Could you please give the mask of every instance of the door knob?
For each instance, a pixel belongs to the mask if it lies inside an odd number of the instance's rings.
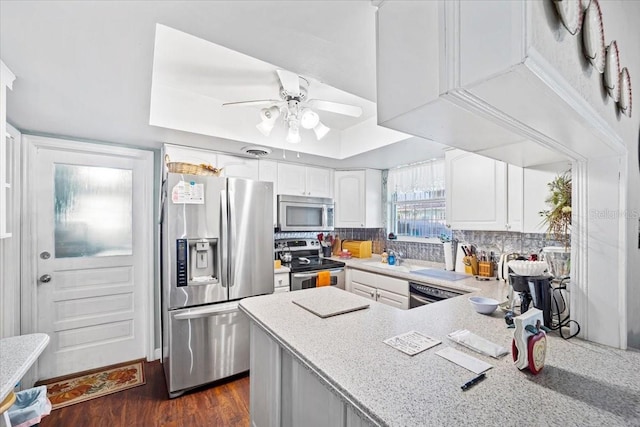
[[[51,275],[47,274],[43,274],[39,279],[39,281],[43,283],[47,283],[51,281],[52,278]]]

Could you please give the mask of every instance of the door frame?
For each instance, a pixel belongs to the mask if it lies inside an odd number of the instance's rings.
[[[23,186],[21,233],[22,233],[21,269],[21,334],[34,333],[37,326],[37,239],[37,228],[36,205],[37,191],[34,178],[30,172],[36,165],[38,147],[91,154],[119,155],[141,161],[142,189],[146,197],[139,201],[143,216],[148,218],[147,225],[149,229],[142,241],[140,250],[143,258],[142,267],[144,276],[148,278],[148,285],[143,298],[144,319],[147,324],[145,328],[145,352],[147,361],[154,360],[155,342],[154,291],[155,287],[154,250],[154,236],[156,232],[154,210],[154,152],[150,151],[97,143],[23,134],[22,178]],[[24,385],[30,385],[38,379],[37,362],[32,369],[23,379]]]

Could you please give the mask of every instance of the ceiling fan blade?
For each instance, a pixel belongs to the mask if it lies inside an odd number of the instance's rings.
[[[312,99],[306,102],[311,106],[317,109],[336,113],[354,117],[360,117],[362,114],[362,108],[358,106],[351,105],[316,99]]]
[[[257,100],[243,101],[223,103],[222,106],[242,106],[240,107],[249,106],[257,106],[274,104],[278,103],[282,103],[282,100],[264,99],[266,100]]]
[[[283,89],[292,95],[298,95],[300,92],[299,81],[299,77],[297,74],[284,70],[276,70],[282,85]]]

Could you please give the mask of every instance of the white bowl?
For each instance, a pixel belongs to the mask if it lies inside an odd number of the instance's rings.
[[[469,297],[469,300],[477,312],[483,314],[490,314],[494,312],[497,308],[500,303],[496,300],[489,298],[475,296],[473,297]]]
[[[517,260],[513,260],[508,262],[508,267],[512,269],[515,274],[522,276],[539,276],[543,274],[548,268],[548,264],[544,261],[535,261]]]

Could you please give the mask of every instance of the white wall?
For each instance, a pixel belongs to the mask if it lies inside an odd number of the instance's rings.
[[[549,1],[532,2],[532,36],[534,46],[622,137],[628,149],[628,156],[623,161],[620,185],[622,189],[620,196],[625,208],[621,209],[617,201],[618,187],[615,175],[606,174],[616,167],[617,159],[603,159],[590,163],[589,182],[589,193],[605,184],[611,197],[600,199],[592,206],[605,212],[596,212],[588,219],[590,230],[602,237],[602,246],[590,248],[589,257],[602,256],[614,257],[615,248],[610,248],[609,252],[601,254],[600,250],[618,239],[618,225],[613,216],[623,217],[622,226],[624,234],[619,241],[626,242],[626,254],[623,250],[621,260],[612,259],[610,264],[613,274],[619,265],[623,266],[622,276],[626,275],[626,287],[620,294],[611,276],[602,271],[590,277],[590,283],[599,282],[595,286],[597,295],[590,295],[590,301],[607,301],[601,305],[592,303],[589,309],[599,312],[626,299],[627,315],[628,345],[640,349],[640,254],[639,243],[640,185],[640,171],[637,147],[640,143],[640,105],[636,98],[632,118],[620,115],[612,99],[606,95],[600,74],[588,63],[582,52],[582,33],[572,37],[559,22],[553,2]],[[633,87],[640,91],[640,33],[636,23],[640,21],[640,3],[621,0],[600,1],[603,18],[606,45],[616,39],[619,48],[621,65],[629,68]],[[613,313],[597,313],[606,316]],[[588,329],[599,325],[587,325]],[[604,335],[612,331],[603,331]],[[628,172],[625,178],[625,168]]]

